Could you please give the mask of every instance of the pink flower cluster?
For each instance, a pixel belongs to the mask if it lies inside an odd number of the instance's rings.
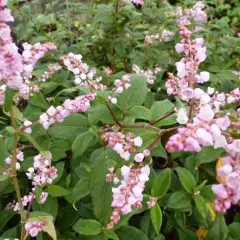
[[[239,202],[240,198],[240,141],[239,139],[232,142],[234,143],[229,144],[226,148],[230,155],[226,157],[222,158],[223,166],[217,169],[217,179],[221,180],[220,181],[220,184],[216,184],[212,186],[212,188],[213,192],[217,195],[217,199],[214,202],[216,211],[219,212],[225,212],[230,208],[232,204],[235,205]]]
[[[24,226],[27,234],[28,234],[32,237],[36,237],[39,233],[40,232],[44,229],[42,228],[48,223],[41,221],[34,221],[32,222],[27,222]]]
[[[24,207],[28,205],[32,200],[36,198],[35,191],[36,191],[36,187],[40,187],[42,188],[47,185],[52,184],[52,181],[57,178],[57,169],[54,167],[50,166],[49,160],[45,158],[40,154],[34,157],[34,162],[33,167],[29,168],[27,173],[26,174],[28,178],[28,179],[32,180],[32,186],[33,184],[32,190],[29,194],[24,196],[21,200]],[[6,209],[11,209],[15,211],[19,211],[20,209],[19,203],[13,202],[14,203],[9,203],[6,207]],[[40,198],[39,203],[41,204],[45,203],[46,200],[48,196],[48,192],[42,192]]]
[[[126,161],[130,159],[131,153],[136,152],[135,146],[136,147],[141,147],[142,145],[142,139],[139,137],[133,138],[133,134],[129,133],[126,135],[120,132],[106,132],[101,135],[101,139],[104,141],[108,142],[108,146],[110,147],[121,156],[121,158],[125,159]]]
[[[134,72],[139,75],[143,75],[147,78],[147,82],[150,84],[154,84],[154,83],[156,79],[156,74],[162,71],[163,70],[159,67],[155,68],[155,70],[151,71],[153,70],[145,70],[147,71],[140,69],[140,67],[134,64],[132,67],[133,72]]]
[[[153,196],[149,197],[149,200],[147,202],[148,208],[150,209],[154,207],[156,205],[157,201],[157,197],[151,197]]]
[[[11,10],[4,8],[8,1],[4,0],[6,1],[1,1],[0,8],[0,83],[5,83],[11,88],[18,89],[21,85],[23,81],[21,74],[23,71],[23,67],[22,58],[20,54],[18,53],[18,49],[16,45],[12,42],[11,33],[10,27],[7,24],[7,22],[11,22],[15,20],[14,19],[11,14]]]
[[[181,151],[199,152],[202,146],[214,146],[214,148],[225,147],[227,143],[226,138],[223,133],[231,124],[231,122],[227,116],[219,118],[214,119],[215,114],[210,105],[206,104],[205,106],[201,107],[199,112],[195,118],[194,117],[193,123],[188,123],[186,128],[179,128],[178,133],[170,137],[165,147],[168,152]]]
[[[159,34],[152,35],[147,32],[145,38],[145,44],[152,44],[156,42],[157,41],[162,42],[166,42],[170,41],[173,36],[174,36],[174,32],[169,31],[165,29]]]
[[[51,167],[49,161],[40,154],[34,157],[34,163],[33,167],[29,168],[27,173],[25,174],[29,177],[28,178],[32,180],[32,185],[36,187],[36,186],[40,186],[42,187],[46,185],[47,184],[51,184],[53,180],[57,178],[57,169],[53,167]]]
[[[42,82],[44,82],[54,74],[54,73],[59,71],[63,69],[62,68],[59,64],[49,64],[48,67],[49,71],[44,72],[44,73],[40,80]]]
[[[182,9],[181,7],[178,7],[176,11],[177,12],[172,15],[175,15],[177,24],[180,25],[190,25],[192,21],[206,23],[207,21],[207,16],[203,9],[205,8],[205,6],[202,1],[198,1],[191,9],[187,9],[183,10]]]
[[[130,84],[131,78],[131,74],[127,74],[123,76],[121,80],[119,79],[115,80],[114,85],[115,83],[115,86],[117,87],[113,88],[111,96],[108,96],[107,101],[112,103],[113,104],[117,104],[117,98],[113,97],[113,94],[116,93],[121,94],[124,90],[128,89],[131,85]]]
[[[126,3],[131,3],[131,2],[137,5],[142,6],[144,5],[144,0],[123,0],[125,4]]]
[[[120,219],[120,213],[125,215],[131,212],[133,206],[138,208],[142,208],[143,195],[143,191],[145,187],[145,183],[149,180],[150,168],[147,166],[142,166],[141,164],[134,168],[134,165],[127,166],[123,166],[121,169],[122,179],[121,183],[117,188],[112,188],[113,196],[112,207],[114,208],[113,213],[110,219],[110,223],[107,226],[108,229],[112,229],[116,223],[117,224]]]
[[[52,106],[44,113],[40,116],[40,122],[43,126],[46,130],[47,129],[53,124],[56,122],[63,122],[65,117],[66,117],[73,113],[81,112],[85,112],[89,109],[90,105],[90,101],[94,100],[95,98],[95,94],[87,94],[89,95],[84,95],[76,97],[73,101],[69,99],[65,100],[62,106],[57,106],[56,108]]]
[[[24,156],[23,152],[18,149],[17,150],[17,154],[16,156],[17,160],[22,161],[20,162],[24,161]],[[5,159],[5,161],[9,166],[10,168],[12,163],[13,157],[11,154],[9,157]],[[16,162],[16,170],[19,170],[21,167],[19,162]],[[5,174],[8,174],[6,171]]]
[[[38,42],[33,45],[29,44],[30,43],[25,43],[22,45],[24,49],[22,55],[24,66],[24,71],[23,73],[26,79],[28,79],[32,77],[32,72],[34,67],[36,63],[39,59],[43,58],[46,53],[51,50],[56,50],[56,46],[54,44],[50,43],[46,43],[42,44]]]
[[[169,78],[165,85],[167,89],[167,93],[170,95],[175,95],[179,96],[182,100],[187,101],[194,97],[194,93],[193,86],[194,83],[198,83],[202,84],[208,81],[210,77],[209,73],[205,71],[198,73],[199,64],[206,59],[206,47],[203,47],[203,38],[196,38],[195,40],[191,40],[191,36],[192,32],[188,30],[185,26],[180,26],[180,34],[184,38],[176,46],[176,51],[179,53],[184,53],[185,57],[180,60],[180,61],[176,63],[177,71],[177,78],[171,73],[169,73]]]

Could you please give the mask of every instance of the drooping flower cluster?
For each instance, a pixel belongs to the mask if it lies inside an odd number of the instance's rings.
[[[148,166],[138,165],[134,168],[133,164],[129,166],[124,166],[121,168],[122,180],[120,185],[116,188],[112,188],[113,196],[112,207],[114,208],[113,213],[110,219],[110,223],[107,226],[108,229],[112,229],[116,225],[120,219],[120,214],[126,215],[131,212],[133,207],[141,208],[143,199],[143,191],[145,187],[145,183],[149,180],[150,169]]]
[[[168,152],[181,151],[199,152],[202,146],[214,146],[215,148],[224,147],[226,146],[227,142],[226,138],[223,133],[231,124],[231,122],[227,116],[213,119],[215,115],[210,105],[206,105],[200,108],[198,115],[193,119],[193,123],[188,123],[186,128],[178,128],[178,133],[170,137],[165,147]]]
[[[11,22],[15,20],[14,19],[11,14],[11,10],[6,8],[5,7],[8,1],[1,1],[0,10],[0,83],[6,83],[7,86],[11,88],[18,89],[21,85],[23,81],[21,74],[23,71],[23,67],[22,58],[20,54],[18,53],[18,49],[16,45],[12,42],[11,33],[10,27],[7,24],[7,22]]]
[[[223,163],[221,167],[217,169],[217,180],[221,183],[219,184],[214,184],[212,187],[213,192],[216,194],[217,198],[214,202],[216,211],[219,212],[225,212],[232,206],[230,205],[235,205],[239,202],[240,198],[240,140],[236,140],[232,143],[226,146],[226,148],[229,154],[230,155],[221,159],[222,163]]]
[[[126,161],[130,159],[131,153],[137,152],[136,151],[135,147],[141,147],[142,145],[142,139],[139,137],[133,138],[133,134],[129,133],[126,135],[120,132],[106,132],[101,135],[101,139],[104,141],[108,142],[108,146],[110,147],[121,156],[121,158],[125,159]]]
[[[170,41],[173,36],[174,36],[174,32],[166,30],[165,28],[160,34],[154,34],[156,35],[149,34],[147,31],[145,38],[145,44],[147,44],[147,45],[155,43],[156,41],[161,42],[166,42]]]
[[[62,106],[57,106],[56,108],[52,106],[44,113],[40,116],[40,122],[43,126],[46,130],[47,129],[53,124],[56,122],[63,122],[65,117],[66,117],[73,113],[81,112],[85,112],[89,109],[90,105],[90,101],[94,100],[95,98],[95,94],[87,94],[89,95],[84,95],[76,97],[73,101],[69,99],[65,100]]]
[[[32,72],[34,67],[36,63],[39,59],[43,58],[46,53],[51,50],[56,50],[56,46],[52,43],[46,43],[42,44],[38,42],[33,45],[32,45],[28,43],[25,43],[21,46],[23,46],[24,50],[22,54],[24,66],[24,73],[23,71],[24,76],[26,79],[30,79],[32,76]]]
[[[23,160],[24,162],[24,156],[23,152],[18,149],[16,151],[16,159],[22,162]],[[9,166],[10,169],[12,163],[13,157],[13,155],[10,155],[9,157],[5,159],[5,161]],[[16,162],[16,170],[19,170],[21,167],[19,162]],[[9,174],[11,173],[5,172],[5,174]]]
[[[152,70],[145,70],[147,71],[140,69],[140,67],[134,64],[132,67],[133,72],[134,72],[139,75],[143,75],[147,78],[147,82],[150,84],[154,84],[154,83],[156,79],[156,74],[162,71],[163,70],[159,67],[155,68],[152,72]]]
[[[203,9],[205,8],[205,6],[202,1],[198,1],[191,9],[184,9],[184,10],[180,7],[177,8],[175,13],[171,13],[176,17],[176,21],[179,26],[188,25],[190,25],[193,20],[196,22],[200,22],[204,23],[207,22],[207,16]]]
[[[44,229],[42,228],[48,223],[41,221],[32,221],[34,222],[29,222],[25,223],[24,228],[25,226],[26,233],[30,235],[32,237],[36,237],[39,233],[40,232]]]

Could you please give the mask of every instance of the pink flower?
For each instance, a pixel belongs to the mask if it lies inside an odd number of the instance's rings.
[[[213,143],[212,135],[204,129],[202,128],[198,128],[196,132],[196,135],[198,140],[201,145],[206,146],[212,145]]]
[[[143,153],[139,153],[135,155],[134,160],[137,162],[142,162],[144,158],[144,154]]]

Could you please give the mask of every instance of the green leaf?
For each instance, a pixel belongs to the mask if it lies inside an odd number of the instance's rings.
[[[175,105],[168,100],[165,100],[161,101],[156,101],[152,106],[150,111],[151,111],[150,121],[153,121],[162,116],[170,112],[174,109]],[[157,123],[156,125],[158,125]]]
[[[197,208],[201,216],[205,219],[207,218],[208,214],[208,210],[205,200],[200,195],[196,195],[195,197],[194,195],[194,200]]]
[[[126,113],[126,117],[132,117],[136,119],[138,119],[149,120],[150,114],[150,110],[142,106],[133,106],[133,107],[129,109]]]
[[[73,114],[66,118],[65,118],[63,123],[57,123],[53,125],[53,126],[49,128],[48,133],[54,138],[55,138],[68,141],[71,142],[80,134],[87,131],[89,128],[89,126],[88,121],[86,117],[80,114]]]
[[[158,204],[154,204],[156,205],[150,210],[151,214],[151,218],[154,229],[157,235],[159,234],[161,228],[162,222],[162,212],[160,206]]]
[[[229,233],[229,237],[230,236],[235,240],[240,240],[240,236],[239,231],[240,227],[240,223],[236,222],[233,223],[228,226]]]
[[[152,188],[152,195],[157,197],[161,198],[165,195],[169,188],[171,184],[171,169],[167,168],[162,171],[155,177]]]
[[[51,185],[49,186],[48,187],[48,193],[53,196],[56,197],[62,196],[66,196],[70,194],[71,193],[67,190],[57,185]]]
[[[10,219],[17,213],[11,210],[2,210],[4,211],[0,211],[0,231],[1,233],[3,229],[6,224],[9,223]]]
[[[79,157],[90,147],[97,143],[97,139],[95,135],[94,135],[89,131],[85,131],[87,132],[82,133],[78,136],[77,136],[72,145],[72,149],[73,155],[75,159]]]
[[[170,195],[170,196],[167,202],[167,207],[176,210],[184,210],[190,207],[191,205],[191,195],[190,195],[185,192],[177,191]]]
[[[103,233],[106,234],[104,235],[108,237],[108,239],[119,240],[119,238],[115,232],[111,230],[109,230],[103,229]]]
[[[196,181],[192,174],[186,169],[179,167],[175,169],[177,172],[180,179],[181,183],[185,190],[189,193],[193,193],[194,189],[196,186]]]
[[[78,232],[79,234],[86,235],[97,235],[101,233],[102,231],[102,225],[98,222],[94,220],[90,220],[80,219],[73,227],[74,231]]]
[[[122,111],[124,111],[129,107],[135,105],[142,105],[145,99],[147,92],[146,79],[147,78],[141,75],[137,75],[133,74],[130,82],[131,86],[119,96],[118,100],[118,104]]]
[[[221,214],[217,214],[216,218],[211,228],[210,227],[206,237],[206,240],[211,240],[215,239],[220,240],[225,240],[227,238],[228,230],[225,221],[224,216]]]
[[[115,163],[113,160],[109,159],[111,154],[113,153],[113,149],[106,149],[96,160],[95,158],[95,163],[90,174],[90,185],[93,205],[94,213],[97,218],[103,225],[107,224],[112,213],[112,209],[109,206],[111,205],[112,199],[112,184],[106,182],[106,175],[108,172],[110,167],[113,167]]]
[[[224,151],[225,150],[221,148],[215,149],[213,147],[209,146],[205,147],[204,146],[201,150],[196,156],[197,161],[196,165],[198,166],[205,163],[209,163],[217,160],[217,159]]]
[[[12,106],[13,105],[13,101],[14,91],[13,89],[7,87],[5,93],[4,104],[4,108],[5,112],[8,112]]]
[[[89,179],[80,179],[77,183],[73,189],[72,194],[72,198],[74,202],[75,200],[75,202],[88,195],[90,192]]]
[[[138,229],[134,227],[128,226],[126,227],[122,227],[116,232],[120,240],[125,240],[129,239],[134,240],[148,240],[147,236],[141,231]]]
[[[23,113],[15,106],[12,106],[13,113],[15,118],[21,121],[24,121]],[[10,113],[8,112],[4,112],[6,115],[10,117]]]
[[[47,110],[49,106],[48,104],[41,93],[37,93],[30,97],[29,101],[31,105],[42,108],[42,109]]]

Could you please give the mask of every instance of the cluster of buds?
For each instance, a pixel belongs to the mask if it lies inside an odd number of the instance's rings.
[[[18,49],[16,45],[12,41],[11,32],[10,28],[7,24],[7,22],[11,22],[15,20],[14,19],[11,14],[11,10],[6,8],[5,7],[8,1],[6,0],[4,1],[0,1],[0,83],[6,83],[7,86],[11,88],[18,89],[21,85],[23,82],[23,78],[22,80],[21,74],[23,71],[23,67],[22,56],[18,53]]]
[[[94,80],[94,78],[96,74],[96,69],[94,69],[94,68],[90,70],[88,65],[82,61],[82,55],[78,54],[70,53],[66,56],[64,56],[60,58],[60,59],[64,65],[68,70],[69,71],[73,73],[75,77],[75,84],[79,86],[87,87],[88,85],[91,89],[92,87],[98,90],[106,90],[106,86],[103,86],[105,85],[99,83],[102,79],[102,77],[99,77]]]
[[[147,205],[150,210],[152,208],[156,205],[157,201],[157,197],[151,197],[153,196],[149,197],[148,202],[147,200]]]
[[[8,87],[4,84],[2,85],[0,85],[0,105],[3,105],[4,104],[5,96],[6,87]]]
[[[162,71],[163,70],[159,67],[156,67],[153,71],[151,70],[145,70],[147,71],[140,69],[140,67],[134,64],[132,67],[133,72],[134,72],[139,75],[144,75],[146,78],[148,83],[150,84],[154,84],[154,83],[156,79],[156,74]]]
[[[119,222],[120,218],[120,214],[127,215],[125,214],[131,213],[133,207],[141,208],[143,199],[143,192],[145,187],[145,183],[149,180],[150,169],[148,166],[144,166],[140,164],[134,169],[134,165],[127,166],[123,166],[121,169],[122,179],[121,183],[117,188],[112,188],[113,196],[112,207],[114,208],[113,213],[110,219],[110,223],[107,225],[107,229],[111,229]]]
[[[235,205],[239,202],[240,198],[240,140],[235,140],[235,141],[227,146],[227,151],[228,151],[230,155],[219,160],[220,161],[222,166],[221,167],[217,169],[217,179],[220,183],[212,186],[212,191],[216,194],[217,198],[214,202],[216,211],[219,212],[225,212],[230,208],[232,204]]]
[[[114,173],[114,168],[109,168],[109,170],[108,168],[109,172],[106,176],[106,182],[114,182],[116,185],[119,181],[118,174],[116,173]]]
[[[172,13],[172,15],[174,15],[176,19],[177,24],[180,25],[190,25],[192,21],[204,23],[207,22],[207,16],[203,9],[205,8],[205,6],[202,1],[198,1],[191,9],[186,9],[184,10],[180,7],[177,8],[175,13]]]
[[[43,58],[46,53],[51,50],[56,50],[56,46],[52,43],[46,43],[42,44],[38,42],[33,45],[29,44],[30,43],[25,43],[22,45],[24,49],[22,55],[24,66],[24,72],[23,72],[25,79],[29,79],[32,78],[32,72],[34,67],[36,63],[39,59]]]
[[[23,160],[24,162],[24,156],[23,152],[18,149],[16,151],[16,159],[22,162]],[[13,155],[10,155],[9,157],[5,159],[5,161],[9,166],[10,169],[13,159]],[[21,167],[19,162],[16,162],[16,170],[19,170]],[[7,172],[5,172],[5,174],[10,174]]]
[[[131,153],[137,152],[136,151],[135,147],[141,147],[142,145],[142,139],[139,137],[133,138],[133,134],[129,133],[126,135],[120,132],[106,132],[101,135],[101,139],[106,142],[108,142],[108,146],[110,147],[121,156],[121,158],[125,159],[126,161],[130,159]]]
[[[18,103],[21,98],[25,100],[28,100],[31,95],[32,97],[34,93],[38,93],[40,90],[39,85],[35,83],[30,81],[27,79],[25,79],[24,83],[23,83],[19,89],[18,95],[17,93],[14,97],[15,104],[16,103]]]
[[[40,122],[43,126],[46,130],[47,129],[53,124],[56,122],[63,122],[65,117],[66,117],[73,113],[81,112],[85,112],[89,109],[90,105],[90,101],[94,100],[95,98],[95,94],[87,94],[89,95],[84,95],[76,97],[73,101],[69,99],[65,100],[62,106],[57,106],[56,108],[52,106],[44,113],[40,116]]]
[[[24,224],[26,225],[24,225],[27,235],[29,234],[32,237],[36,237],[39,233],[40,232],[44,229],[42,228],[48,223],[41,221],[34,221],[32,222],[28,222]]]
[[[165,29],[159,34],[152,35],[147,32],[145,38],[145,44],[150,45],[148,44],[152,44],[157,41],[160,42],[166,42],[170,41],[173,36],[174,36],[174,32],[169,31]]]
[[[42,82],[44,82],[48,79],[55,73],[63,69],[62,68],[59,64],[49,64],[48,67],[49,71],[45,71],[40,80]]]

